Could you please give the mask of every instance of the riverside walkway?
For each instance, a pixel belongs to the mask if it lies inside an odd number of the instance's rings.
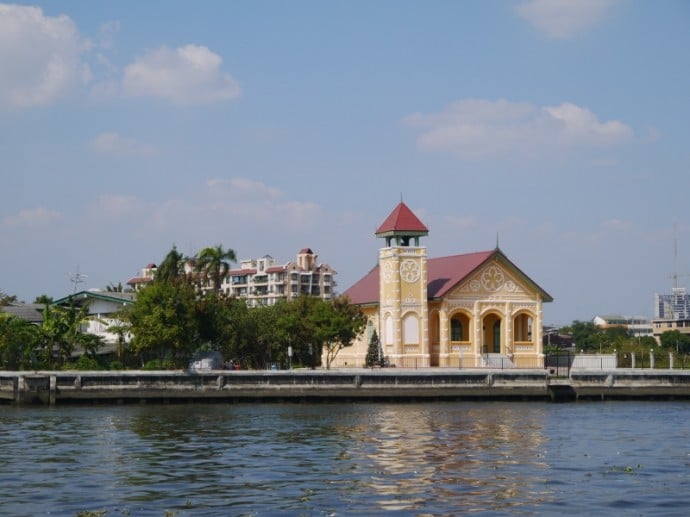
[[[68,403],[187,402],[334,401],[358,401],[479,400],[529,400],[572,401],[580,399],[653,399],[690,398],[690,370],[649,369],[571,370],[569,377],[555,377],[542,369],[457,369],[441,368],[415,369],[390,368],[384,369],[293,370],[283,371],[237,371],[217,370],[195,371],[72,371],[0,372],[0,402],[19,405],[30,404],[58,405]]]

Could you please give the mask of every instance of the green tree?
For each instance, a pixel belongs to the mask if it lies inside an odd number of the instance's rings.
[[[39,345],[39,328],[25,320],[17,317],[0,314],[0,368],[7,370],[17,370],[28,369],[34,366],[39,366],[32,361],[34,349]]]
[[[49,305],[53,303],[53,298],[45,294],[43,294],[35,298],[33,303],[36,304]]]
[[[277,343],[273,360],[284,364],[288,363],[288,348],[292,348],[292,364],[310,364],[315,352],[314,348],[316,337],[315,318],[316,306],[324,303],[320,298],[308,296],[299,296],[290,302],[284,301],[276,305],[277,314],[275,338]],[[310,357],[309,350],[309,345],[312,345]]]
[[[679,330],[664,331],[660,337],[660,343],[662,347],[673,351],[677,351],[683,354],[690,353],[690,335],[681,333]]]
[[[128,326],[128,330],[132,335],[130,347],[140,358],[143,363],[148,360],[169,361],[171,366],[181,367],[185,365],[199,344],[198,325],[195,315],[195,303],[196,299],[194,288],[188,283],[156,281],[146,286],[138,294],[136,303],[125,308],[120,317]]]
[[[286,357],[283,345],[286,334],[279,329],[278,322],[280,315],[286,306],[285,302],[274,305],[257,307],[249,309],[243,300],[233,300],[230,306],[230,313],[229,318],[233,330],[226,349],[226,357],[246,368],[268,368],[273,363],[284,361]]]
[[[326,312],[326,318],[320,320],[320,331],[317,335],[320,342],[319,344],[325,348],[326,354],[326,368],[329,369],[332,363],[341,349],[352,345],[353,341],[363,332],[366,324],[366,318],[359,307],[351,304],[347,296],[342,295],[335,298],[330,302],[325,302],[331,309],[330,314]]]
[[[157,268],[154,281],[170,283],[175,283],[184,278],[184,269],[185,259],[184,255],[178,252],[176,246],[173,246],[164,259]]]
[[[368,345],[367,355],[366,356],[365,363],[367,367],[380,366],[381,364],[381,360],[379,346],[379,341],[378,336],[376,331],[374,330]]]
[[[240,330],[238,326],[242,319],[238,320],[238,311],[246,310],[246,303],[224,296],[207,296],[196,299],[194,307],[194,314],[198,327],[199,340],[205,350],[219,351],[226,355],[229,347]]]
[[[81,326],[88,322],[88,305],[77,307],[72,303],[67,307],[45,305],[42,325],[40,329],[42,347],[42,359],[53,367],[58,368],[66,364],[75,352],[83,351],[87,356],[95,357],[98,349],[103,343],[100,337],[92,334],[84,333]]]
[[[275,359],[285,364],[287,348],[292,347],[292,363],[313,367],[321,364],[322,351],[326,351],[326,365],[328,369],[341,349],[352,344],[353,341],[362,331],[367,320],[359,308],[349,303],[347,297],[338,297],[332,300],[324,300],[318,297],[300,296],[289,302],[283,302],[277,305],[276,332],[272,337],[278,344]]]
[[[593,322],[586,322],[574,320],[569,329],[575,347],[586,350],[598,350],[601,343],[600,338],[600,331]]]
[[[221,288],[221,284],[224,277],[229,270],[230,262],[236,262],[236,255],[233,249],[223,249],[223,245],[218,245],[214,247],[207,247],[201,250],[197,255],[197,260],[196,267],[197,271],[203,273],[204,277],[211,281],[214,293],[219,293]]]

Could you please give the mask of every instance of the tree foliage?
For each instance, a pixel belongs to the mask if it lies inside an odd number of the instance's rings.
[[[339,296],[330,303],[330,312],[328,319],[327,331],[322,342],[326,352],[326,368],[329,369],[333,361],[341,349],[352,345],[353,341],[361,334],[366,324],[366,318],[360,308],[350,303],[349,299],[345,296]]]
[[[39,342],[39,328],[25,320],[20,318],[0,314],[0,368],[7,370],[19,370],[32,368],[35,364],[34,350]]]
[[[226,297],[220,291],[222,281],[229,270],[229,262],[235,261],[235,251],[218,246],[201,249],[196,258],[197,273],[212,282],[213,290],[201,291],[195,283],[194,275],[185,275],[186,258],[173,246],[158,267],[154,280],[138,291],[136,303],[123,308],[118,317],[119,323],[108,328],[118,336],[116,352],[118,366],[151,367],[185,367],[196,351],[219,351],[227,359],[246,368],[286,367],[290,359],[293,366],[312,367],[320,366],[323,356],[328,369],[341,349],[351,345],[364,328],[366,320],[360,309],[343,297],[327,300],[310,296],[300,296],[289,302],[283,301],[271,306],[248,308],[245,300]],[[88,307],[55,307],[49,297],[40,300],[46,303],[43,325],[33,330],[24,323],[3,321],[0,331],[0,364],[4,367],[24,367],[28,365],[44,367],[85,366],[96,364],[96,351],[102,343],[99,337],[81,332],[88,315]],[[72,363],[75,351],[85,350],[85,358],[78,363]],[[120,285],[110,287],[114,292],[120,289]]]
[[[660,343],[662,347],[674,351],[676,350],[680,353],[686,354],[690,352],[690,335],[684,334],[677,330],[672,330],[663,332],[660,337]]]
[[[173,246],[158,267],[155,276],[155,281],[167,283],[177,283],[184,279],[184,267],[185,259],[184,255],[177,251],[176,246]]]
[[[569,329],[574,346],[579,349],[588,350],[598,349],[601,342],[600,331],[592,321],[585,322],[574,319]]]
[[[382,359],[380,356],[380,351],[379,340],[377,332],[374,330],[370,339],[368,346],[367,354],[365,359],[365,363],[367,367],[381,366]]]
[[[54,368],[59,368],[67,364],[75,351],[83,352],[86,356],[95,357],[98,349],[103,343],[99,336],[83,332],[82,325],[88,322],[88,304],[78,307],[71,303],[66,307],[46,305],[43,314],[43,321],[40,330],[40,352],[41,360]]]
[[[229,266],[230,262],[236,262],[236,256],[234,250],[230,249],[224,249],[222,245],[217,245],[214,247],[207,247],[201,250],[197,255],[196,266],[196,270],[204,275],[204,278],[210,280],[214,293],[219,293],[221,288],[221,284],[224,277],[229,270]]]
[[[53,303],[53,298],[45,294],[42,294],[35,298],[34,302],[32,303],[37,304],[49,305]]]
[[[186,283],[180,283],[173,279],[173,282],[159,281],[152,282],[139,292],[136,303],[124,309],[121,317],[129,326],[129,330],[133,336],[130,345],[131,350],[141,358],[142,362],[153,359],[161,361],[168,359],[171,366],[183,366],[198,345],[198,321],[195,315],[195,293],[193,287]]]

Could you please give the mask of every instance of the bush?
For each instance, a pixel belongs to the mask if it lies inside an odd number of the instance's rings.
[[[109,366],[109,370],[125,370],[126,368],[124,364],[120,361],[118,360],[114,360],[110,362]]]
[[[143,367],[143,370],[170,370],[175,369],[175,365],[173,361],[169,359],[154,359],[146,362]]]
[[[75,362],[71,363],[66,363],[62,368],[65,370],[79,370],[83,371],[98,370],[102,370],[104,369],[97,359],[85,355],[81,355]]]

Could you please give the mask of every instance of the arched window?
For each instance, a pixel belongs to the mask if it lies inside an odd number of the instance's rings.
[[[514,320],[514,339],[521,342],[532,341],[532,319],[530,315],[524,313],[517,316]]]
[[[404,317],[403,323],[403,340],[404,344],[417,344],[420,342],[419,329],[419,324],[417,316],[414,314],[409,314]]]
[[[394,343],[393,328],[393,321],[389,314],[387,315],[385,321],[385,345],[391,345]]]
[[[470,320],[466,314],[460,313],[456,313],[451,317],[450,324],[450,342],[469,341]]]
[[[463,332],[462,323],[459,319],[454,317],[451,321],[450,331],[451,337],[451,341],[461,341],[463,336]]]

